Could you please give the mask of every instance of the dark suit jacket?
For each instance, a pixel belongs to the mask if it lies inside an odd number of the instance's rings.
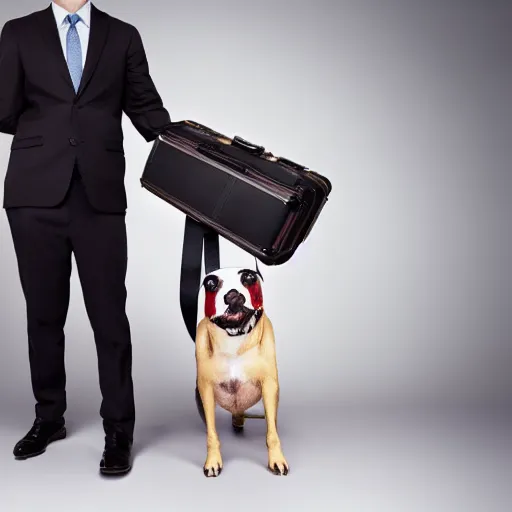
[[[121,121],[124,111],[140,134],[149,142],[155,139],[171,120],[150,76],[144,48],[139,32],[134,26],[112,17],[92,5],[88,51],[79,90],[75,93],[62,48],[54,16],[51,7],[7,22],[3,27],[0,38],[0,132],[14,135],[4,187],[4,208],[23,206],[51,207],[58,204],[66,195],[76,159],[90,201],[97,210],[108,212],[120,212],[126,210],[126,196],[124,184],[125,162]]]

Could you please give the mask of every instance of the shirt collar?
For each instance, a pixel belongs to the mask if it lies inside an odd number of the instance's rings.
[[[67,24],[66,17],[70,13],[64,9],[64,8],[52,1],[52,7],[56,22],[59,27],[65,24]],[[90,0],[89,0],[75,13],[79,15],[83,23],[90,29],[91,8],[91,4]]]

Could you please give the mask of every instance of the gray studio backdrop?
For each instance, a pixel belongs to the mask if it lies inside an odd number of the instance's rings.
[[[352,407],[504,405],[511,403],[511,283],[511,126],[510,3],[488,1],[339,0],[179,1],[96,0],[97,7],[138,26],[146,48],[151,74],[174,120],[193,119],[228,135],[238,134],[292,160],[307,165],[332,179],[333,193],[312,234],[288,265],[263,269],[266,307],[276,329],[283,407],[335,404]],[[194,350],[180,315],[178,293],[184,215],[140,187],[139,179],[150,147],[125,118],[129,239],[128,310],[133,335],[135,387],[139,419],[160,421],[178,410],[193,408]],[[6,215],[0,214],[0,422],[29,420],[33,414],[26,341],[25,309]],[[68,416],[96,422],[100,402],[95,348],[76,275],[73,271],[71,301],[67,325]],[[48,5],[44,0],[20,0],[0,6],[0,23]],[[221,242],[222,266],[251,266],[252,258],[227,242]],[[11,136],[0,135],[0,176],[5,176]]]

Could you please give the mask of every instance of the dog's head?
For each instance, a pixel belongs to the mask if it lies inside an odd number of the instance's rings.
[[[231,268],[225,268],[207,274],[203,281],[205,297],[205,316],[231,336],[247,334],[253,329],[263,314],[262,280],[258,272],[249,269]]]

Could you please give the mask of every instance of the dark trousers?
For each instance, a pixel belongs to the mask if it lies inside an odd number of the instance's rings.
[[[133,439],[135,413],[132,377],[132,348],[129,322],[125,313],[126,296],[125,279],[127,267],[127,246],[125,214],[106,214],[92,210],[79,174],[76,168],[66,199],[56,208],[14,208],[6,210],[11,230],[21,283],[26,302],[29,355],[33,393],[36,400],[36,416],[49,420],[60,420],[64,415],[66,408],[65,336],[64,329],[69,303],[72,253],[75,258],[87,313],[93,331],[97,351],[100,387],[102,398],[100,412],[106,432],[120,430]]]

